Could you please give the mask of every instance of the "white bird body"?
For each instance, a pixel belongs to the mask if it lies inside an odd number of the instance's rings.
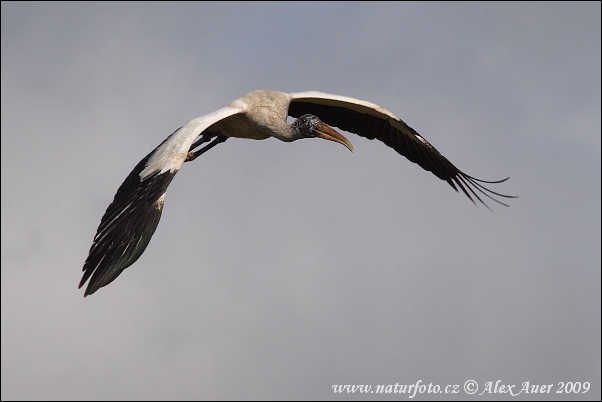
[[[142,179],[158,170],[162,173],[169,171],[174,172],[180,169],[186,158],[189,149],[196,137],[206,130],[217,132],[226,137],[262,140],[272,137],[288,142],[300,139],[291,136],[287,121],[289,102],[296,97],[303,98],[312,98],[328,100],[337,99],[347,102],[352,105],[353,98],[343,97],[314,91],[291,94],[282,92],[263,90],[258,90],[246,94],[220,109],[214,112],[192,120],[184,126],[177,130],[156,152],[149,161],[146,168],[140,173]],[[389,111],[377,105],[362,101],[365,105],[357,111],[378,110],[383,114],[395,118]]]
[[[475,190],[501,204],[506,205],[490,195],[512,198],[492,191],[479,183],[498,183],[506,180],[490,182],[477,179],[462,172],[444,157],[424,138],[385,108],[370,102],[349,97],[313,91],[293,93],[261,90],[248,93],[215,112],[192,120],[169,136],[166,140],[140,161],[120,187],[102,219],[83,268],[84,273],[79,288],[90,278],[84,297],[112,282],[123,270],[135,262],[146,248],[159,222],[167,188],[174,176],[186,161],[191,161],[216,145],[231,137],[261,140],[272,137],[288,142],[304,138],[321,138],[340,143],[353,152],[353,147],[347,139],[332,128],[329,124],[370,139],[378,139],[424,169],[449,183],[457,192],[460,188],[474,203],[473,197],[486,205]],[[286,121],[289,116],[298,118],[291,125]],[[212,141],[199,150],[194,151],[200,144]]]

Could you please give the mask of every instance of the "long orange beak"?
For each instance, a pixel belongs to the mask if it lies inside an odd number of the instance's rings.
[[[354,151],[353,147],[349,140],[342,135],[331,127],[324,123],[315,131],[318,133],[318,137],[323,139],[332,141],[337,142],[345,146],[352,152]]]

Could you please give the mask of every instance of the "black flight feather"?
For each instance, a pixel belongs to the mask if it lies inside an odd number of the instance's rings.
[[[507,206],[508,205],[492,197],[492,195],[508,198],[516,197],[501,194],[490,190],[480,183],[486,183],[490,184],[503,182],[508,178],[497,181],[484,181],[465,174],[456,167],[425,139],[412,128],[400,119],[384,118],[342,107],[327,104],[328,100],[324,100],[323,105],[319,100],[305,101],[301,98],[291,101],[288,112],[290,116],[297,118],[305,114],[312,114],[318,117],[325,123],[372,140],[377,139],[407,158],[451,185],[456,191],[461,190],[471,201],[478,200],[488,208],[477,192],[500,204]]]
[[[168,171],[163,173],[155,172],[141,181],[140,172],[144,170],[149,159],[158,147],[138,163],[119,188],[113,200],[102,218],[87,258],[83,268],[84,274],[79,285],[79,289],[90,279],[84,296],[91,295],[100,288],[107,285],[120,275],[122,271],[134,263],[143,253],[156,229],[162,213],[164,195],[168,186],[177,172]]]

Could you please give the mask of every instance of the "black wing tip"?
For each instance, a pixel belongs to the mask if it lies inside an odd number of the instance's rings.
[[[96,292],[101,287],[92,287],[92,286],[91,282],[86,289],[83,296],[84,298]],[[77,288],[79,289],[84,285],[80,283],[79,287]]]
[[[137,208],[127,222],[130,227],[107,240],[103,239],[100,244],[94,242],[90,253],[83,268],[84,273],[78,287],[82,288],[89,279],[88,285],[84,293],[84,297],[90,295],[115,280],[124,270],[136,262],[144,252],[150,241],[159,223],[162,210],[152,205],[145,207],[144,206]]]
[[[463,176],[464,176],[471,179],[472,180],[477,181],[481,183],[494,184],[502,183],[505,182],[511,178],[509,177],[507,177],[503,179],[499,180],[491,181],[479,179],[466,174],[463,174]]]
[[[482,184],[480,183],[491,184],[499,184],[507,181],[510,177],[501,180],[489,181],[475,178],[462,172],[458,172],[453,179],[447,180],[454,189],[458,191],[457,187],[459,187],[468,198],[476,205],[478,205],[475,199],[477,200],[488,209],[492,211],[488,204],[481,198],[483,195],[498,204],[506,207],[510,207],[510,205],[495,198],[495,196],[510,199],[519,198],[518,196],[508,195],[497,192],[490,189]],[[476,189],[482,195],[480,196],[475,191]],[[455,182],[456,185],[452,184]]]
[[[107,285],[115,279],[118,275],[115,275],[111,280],[106,283],[102,283],[93,279],[88,283],[88,285],[85,290],[83,296],[84,298],[88,296],[93,294],[101,288]],[[80,289],[84,286],[86,281],[82,278],[82,280],[77,288]]]
[[[92,281],[88,283],[88,286],[87,286],[83,296],[84,298],[88,296],[93,294],[101,288],[107,285],[115,279],[116,279],[119,274],[115,275],[115,276],[105,283],[96,282]],[[79,284],[81,285],[77,288],[79,289],[81,288],[83,284]]]
[[[86,288],[83,296],[84,298],[95,293],[97,290],[106,285],[101,285],[97,280],[91,279]],[[80,289],[84,286],[88,279],[88,278],[84,276],[80,282],[78,288],[79,289]]]
[[[151,239],[158,225],[162,212],[165,193],[176,172],[155,173],[143,181],[139,179],[137,172],[141,170],[143,163],[141,162],[119,188],[112,203],[108,207],[101,221],[83,268],[84,273],[78,288],[82,288],[89,279],[88,285],[84,293],[84,297],[91,295],[117,278],[123,270],[135,263],[145,250]]]

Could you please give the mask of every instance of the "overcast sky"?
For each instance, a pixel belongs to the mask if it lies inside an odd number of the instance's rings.
[[[408,394],[333,394],[334,384],[407,384],[460,385],[458,394],[418,394],[414,399],[600,400],[601,280],[601,3],[580,3],[22,3],[2,2],[1,67],[1,223],[2,399],[409,399]],[[168,190],[161,222],[146,252],[114,282],[86,299],[76,285],[102,215],[131,168],[175,129],[257,88],[291,92],[315,90],[355,97],[380,104],[408,123],[465,173],[487,180],[511,178],[493,189],[517,196],[508,208],[490,202],[493,212],[471,203],[465,196],[379,142],[348,134],[356,153],[328,141],[229,140],[181,169]],[[521,388],[523,382],[554,386],[547,395],[480,394],[489,380]],[[555,394],[561,382],[591,383],[587,394]],[[476,380],[479,392],[471,397],[462,390],[465,381]]]

